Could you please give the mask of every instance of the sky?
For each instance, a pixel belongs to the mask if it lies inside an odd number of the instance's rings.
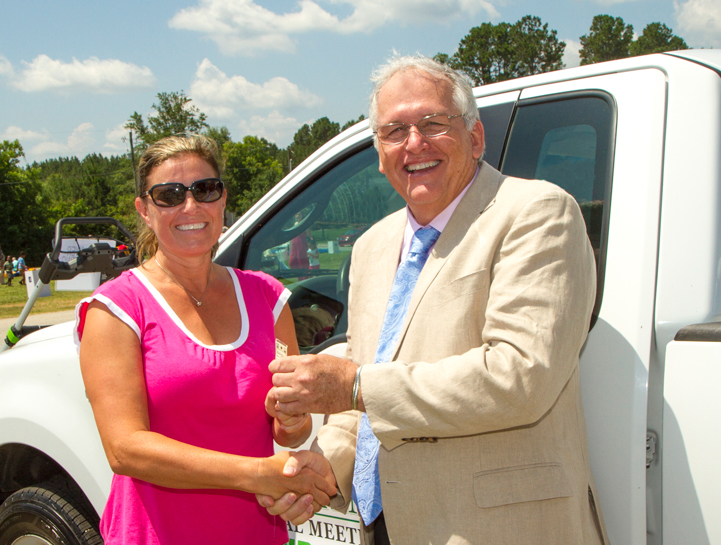
[[[620,17],[639,34],[650,22],[663,22],[692,47],[721,48],[721,0],[419,0],[126,0],[122,2],[102,0],[0,0],[0,14],[5,22],[0,37],[0,140],[19,140],[24,149],[26,163],[57,157],[124,154],[129,152],[128,130],[123,127],[133,112],[141,113],[146,121],[159,92],[184,91],[214,126],[227,126],[234,141],[255,134],[286,148],[299,128],[323,116],[341,124],[367,114],[370,72],[394,54],[452,54],[470,29],[483,23],[515,22],[525,15],[537,16],[566,43],[565,65],[578,66],[579,37],[588,33],[594,15],[603,14]]]

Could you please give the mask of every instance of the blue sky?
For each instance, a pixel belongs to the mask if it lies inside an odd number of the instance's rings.
[[[639,35],[649,22],[663,22],[692,47],[721,47],[721,0],[557,0],[546,2],[527,0],[200,0],[173,2],[165,0],[6,1],[2,1],[3,30],[0,41],[0,139],[20,139],[29,162],[62,156],[84,157],[87,153],[119,154],[128,152],[126,121],[135,110],[146,118],[158,92],[184,91],[207,116],[211,126],[228,126],[235,141],[248,134],[262,136],[285,148],[298,128],[324,115],[341,124],[367,112],[368,74],[393,53],[452,54],[469,29],[484,22],[515,22],[525,15],[537,15],[566,42],[566,66],[578,65],[579,37],[588,32],[594,14],[621,16]]]

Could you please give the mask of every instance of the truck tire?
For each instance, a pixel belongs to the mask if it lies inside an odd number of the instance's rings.
[[[56,477],[35,487],[24,488],[10,495],[0,507],[0,545],[102,545],[103,541],[99,533],[97,517],[82,493],[70,486],[63,477]]]

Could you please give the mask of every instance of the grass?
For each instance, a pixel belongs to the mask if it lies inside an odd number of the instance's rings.
[[[33,307],[32,313],[43,313],[61,311],[74,309],[76,304],[83,298],[93,293],[89,291],[76,292],[66,291],[55,291],[55,281],[51,283],[51,296],[38,298]],[[11,318],[19,316],[28,299],[26,286],[19,284],[19,278],[14,278],[12,286],[0,285],[0,318]]]
[[[333,254],[326,253],[322,253],[319,255],[320,267],[326,269],[339,269],[341,265],[345,259],[351,252],[341,251]]]
[[[43,313],[70,310],[74,309],[77,303],[83,298],[88,296],[93,292],[87,291],[76,292],[68,291],[55,291],[55,282],[51,281],[51,296],[38,298],[33,306],[32,313]],[[19,278],[14,278],[12,286],[0,285],[0,318],[11,318],[19,316],[28,299],[26,286],[19,284]],[[350,252],[342,251],[334,254],[321,253],[319,257],[321,269],[339,269],[344,259],[348,256]]]

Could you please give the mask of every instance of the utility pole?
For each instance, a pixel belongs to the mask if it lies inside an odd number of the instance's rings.
[[[137,176],[137,172],[136,168],[134,151],[132,130],[129,132],[129,136],[131,155],[131,159],[133,168],[134,180],[135,187],[137,188],[138,181]]]

